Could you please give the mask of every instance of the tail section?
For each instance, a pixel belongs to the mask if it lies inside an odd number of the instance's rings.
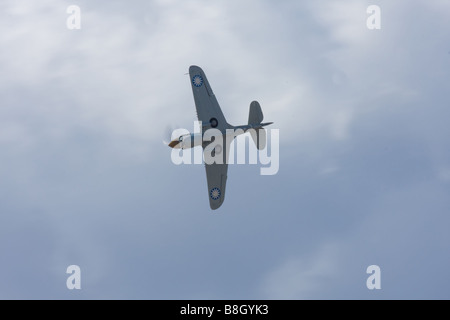
[[[256,101],[253,101],[250,106],[249,116],[248,123],[250,125],[260,125],[263,120],[264,119],[260,104]]]
[[[249,130],[252,138],[258,150],[263,150],[266,146],[266,132],[263,126],[267,125],[272,123],[263,124],[262,122],[264,118],[260,104],[256,101],[253,101],[250,106],[248,125],[253,129]]]

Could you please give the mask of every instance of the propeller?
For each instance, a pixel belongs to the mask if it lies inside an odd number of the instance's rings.
[[[167,125],[164,131],[163,140],[163,144],[167,145],[168,147],[169,143],[173,140],[172,138],[172,134],[175,130],[178,127],[174,126],[173,126]]]

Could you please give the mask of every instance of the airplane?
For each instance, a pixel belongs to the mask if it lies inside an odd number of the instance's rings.
[[[213,163],[209,164],[205,163],[210,208],[215,211],[224,203],[228,167],[227,150],[234,139],[237,135],[249,132],[258,149],[261,150],[265,148],[266,142],[266,135],[263,127],[268,126],[274,122],[262,123],[264,117],[259,103],[256,101],[251,102],[248,121],[248,125],[233,126],[228,123],[225,118],[204,72],[200,67],[192,65],[189,69],[189,73],[198,119],[202,124],[202,133],[188,134],[182,135],[172,141],[168,144],[170,148],[181,149],[190,148],[201,145],[204,151],[211,142],[203,139],[205,132],[209,129],[218,129],[223,136],[223,141],[227,141],[227,145],[223,148],[215,147],[212,152],[213,155],[222,153],[223,157],[222,163]],[[231,139],[225,136],[233,132]]]

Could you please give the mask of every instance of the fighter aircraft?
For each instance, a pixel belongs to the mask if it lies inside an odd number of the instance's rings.
[[[204,151],[213,142],[203,139],[205,133],[209,128],[218,129],[223,136],[223,141],[227,141],[223,148],[215,147],[212,151],[213,155],[222,153],[223,159],[222,163],[213,163],[209,164],[205,163],[209,199],[211,210],[217,210],[224,202],[228,167],[227,150],[234,138],[238,135],[249,131],[258,149],[264,149],[266,144],[266,136],[263,127],[271,124],[274,122],[263,123],[263,114],[260,105],[257,101],[253,101],[250,105],[248,124],[239,126],[233,126],[228,123],[225,118],[205,74],[201,68],[197,66],[190,66],[189,73],[198,119],[202,124],[202,132],[197,134],[188,134],[180,136],[169,143],[170,148],[179,148],[183,149],[190,148],[201,145]],[[230,139],[226,137],[230,132],[234,132]]]

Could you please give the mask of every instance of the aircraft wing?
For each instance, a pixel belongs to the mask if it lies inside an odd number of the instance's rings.
[[[197,66],[191,66],[189,69],[190,80],[197,112],[198,121],[202,121],[203,127],[205,130],[211,128],[211,127],[216,128],[223,132],[230,127],[226,121],[220,107],[209,83],[205,74],[201,68]]]
[[[226,185],[227,176],[228,164],[218,164],[215,163],[211,164],[205,164],[207,180],[208,190],[208,195],[211,209],[215,210],[219,208],[222,204],[224,202]]]
[[[226,184],[227,180],[228,163],[227,154],[226,150],[229,150],[232,141],[231,140],[224,146],[226,146],[221,152],[218,156],[222,155],[222,163],[215,163],[209,164],[205,163],[206,175],[207,177],[208,195],[211,209],[215,210],[219,208],[223,204],[225,197]],[[209,147],[206,151],[205,150],[208,144],[204,144],[203,147],[204,152],[210,152],[211,152]],[[217,151],[217,146],[216,148],[213,152]]]

